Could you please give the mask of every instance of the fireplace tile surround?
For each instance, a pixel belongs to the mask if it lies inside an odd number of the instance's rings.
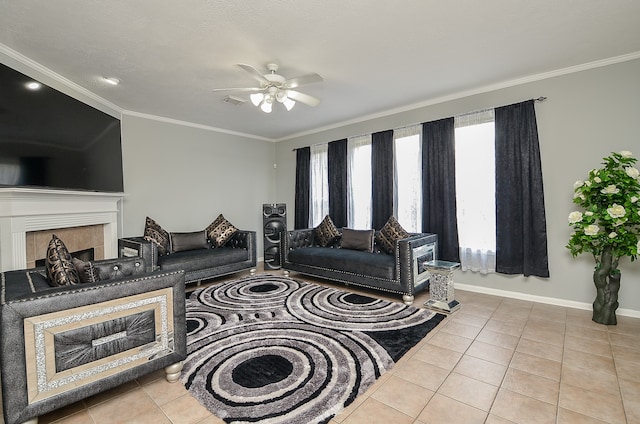
[[[34,266],[35,260],[42,258],[42,240],[49,241],[53,232],[64,241],[72,251],[91,247],[95,249],[96,259],[117,257],[117,242],[121,225],[121,205],[125,194],[84,191],[42,189],[34,188],[0,187],[0,271],[23,269]]]
[[[27,268],[31,268],[36,266],[36,261],[45,259],[49,242],[54,234],[64,242],[66,247],[71,253],[88,249],[93,249],[95,260],[105,259],[104,252],[104,231],[103,224],[93,225],[26,232],[26,254]]]

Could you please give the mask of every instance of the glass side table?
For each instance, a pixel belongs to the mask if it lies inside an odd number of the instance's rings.
[[[459,302],[454,299],[454,290],[453,275],[454,271],[460,267],[460,263],[440,260],[431,260],[423,263],[423,267],[430,275],[430,281],[429,285],[430,299],[424,305],[424,307],[440,312],[451,313],[460,308]]]

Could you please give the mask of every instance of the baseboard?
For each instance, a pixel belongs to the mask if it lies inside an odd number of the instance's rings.
[[[541,303],[578,309],[587,310],[592,310],[592,304],[590,303],[578,302],[569,300],[540,296],[523,293],[504,290],[496,289],[473,285],[455,283],[455,288],[458,289],[473,292],[498,296]],[[624,316],[636,318],[640,318],[640,311],[630,309],[618,308],[615,313],[620,316]]]

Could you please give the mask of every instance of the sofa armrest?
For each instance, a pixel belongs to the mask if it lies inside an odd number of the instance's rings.
[[[413,294],[422,285],[428,283],[428,274],[421,267],[422,263],[431,260],[437,259],[438,251],[438,243],[436,234],[424,233],[418,233],[397,241],[395,251],[397,274],[400,284],[407,293]]]
[[[133,256],[141,257],[145,262],[147,273],[156,270],[158,266],[158,251],[155,243],[146,240],[141,236],[135,237],[122,238],[118,240],[118,253],[119,257],[135,257]]]

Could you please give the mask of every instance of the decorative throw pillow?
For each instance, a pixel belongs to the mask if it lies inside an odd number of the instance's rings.
[[[215,247],[221,247],[229,241],[238,230],[235,226],[233,226],[221,213],[206,229],[205,231],[208,238]]]
[[[171,240],[170,247],[171,253],[182,251],[200,249],[205,249],[208,247],[206,233],[203,229],[202,231],[183,233],[178,233],[170,232],[170,239]]]
[[[391,216],[375,238],[375,242],[379,245],[382,250],[388,254],[394,254],[395,250],[396,241],[402,239],[409,237],[410,234],[404,230],[395,217]]]
[[[318,242],[319,246],[325,247],[337,240],[341,235],[337,228],[334,224],[332,220],[329,215],[326,215],[322,222],[314,229],[315,237]]]
[[[373,252],[374,240],[374,230],[355,230],[346,228],[342,228],[342,235],[340,243],[341,248],[345,249],[358,250],[370,252]]]
[[[45,262],[48,279],[48,283],[53,287],[80,284],[80,279],[77,270],[73,264],[71,256],[63,242],[57,236],[53,235],[51,240],[48,245],[47,254]]]
[[[143,238],[148,241],[155,243],[157,246],[158,252],[161,256],[169,253],[169,248],[170,238],[169,233],[162,228],[159,224],[152,219],[147,216],[145,222],[144,234]]]
[[[76,258],[72,258],[72,262],[76,269],[81,283],[90,283],[99,281],[100,279],[99,273],[97,269],[91,261],[85,262],[80,259]]]

